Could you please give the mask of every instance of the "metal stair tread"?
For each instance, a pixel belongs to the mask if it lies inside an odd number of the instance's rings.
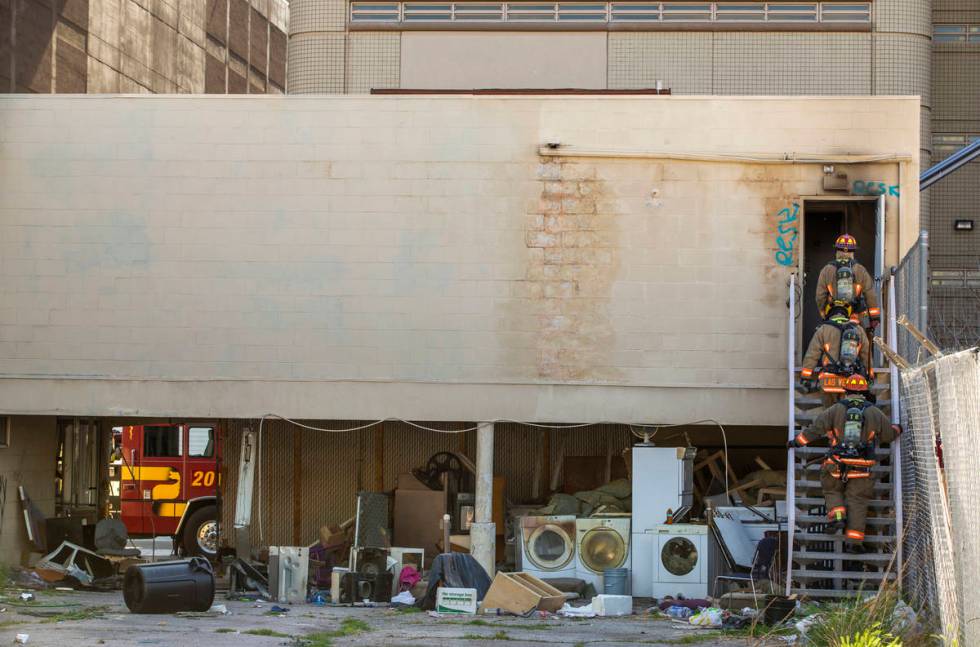
[[[877,589],[874,590],[864,589],[860,591],[850,590],[820,589],[798,588],[794,587],[791,592],[799,596],[805,596],[815,598],[821,597],[836,598],[849,598],[854,597],[859,593],[869,597],[873,596],[877,591]]]
[[[871,468],[872,473],[891,473],[893,468],[889,465],[876,465]],[[822,467],[822,463],[816,462],[802,467],[802,471],[819,471]],[[797,468],[796,472],[799,473],[801,466],[797,464]]]
[[[849,553],[838,552],[803,551],[793,550],[793,557],[796,559],[816,561],[832,561],[841,560],[859,562],[872,562],[887,563],[893,560],[894,555],[889,553],[868,553],[857,555]]]
[[[798,454],[822,454],[826,453],[828,448],[825,446],[819,447],[810,446],[797,448],[794,451]],[[875,450],[875,456],[890,456],[891,450],[887,448],[877,447]]]
[[[841,542],[845,540],[841,534],[831,535],[819,532],[794,532],[794,539],[804,543],[815,542]],[[866,535],[864,543],[884,544],[893,543],[897,540],[894,535]]]
[[[849,571],[793,569],[793,577],[800,579],[831,579],[854,580],[879,580],[887,579],[891,580],[895,579],[896,575],[893,571],[881,572]]]
[[[882,376],[886,376],[890,375],[890,368],[882,366],[883,367],[874,367],[873,369],[875,372],[876,376]],[[794,367],[794,373],[801,373],[802,367]]]
[[[819,481],[815,481],[803,479],[797,479],[796,482],[797,487],[819,488],[822,487]],[[876,482],[873,486],[874,491],[890,491],[893,487],[891,483],[886,483]]]
[[[797,496],[795,502],[798,508],[800,505],[811,506],[824,505],[825,501],[823,497],[811,497]],[[890,499],[872,499],[868,502],[870,507],[889,508],[893,506],[894,502]]]
[[[822,515],[796,515],[796,522],[806,522],[816,524],[825,524],[828,522],[826,516]],[[869,525],[894,525],[896,521],[894,517],[868,517],[865,522]]]

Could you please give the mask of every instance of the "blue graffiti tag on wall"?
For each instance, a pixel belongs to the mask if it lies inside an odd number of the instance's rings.
[[[855,180],[852,187],[852,193],[855,195],[868,195],[877,196],[884,195],[900,197],[899,185],[890,185],[883,182],[871,181]]]
[[[775,254],[775,259],[778,264],[785,266],[791,266],[793,263],[793,254],[795,243],[798,237],[798,229],[796,225],[799,209],[799,204],[793,203],[792,208],[788,207],[782,209],[776,214],[780,219],[778,223],[778,234],[776,239],[776,243],[778,248]]]

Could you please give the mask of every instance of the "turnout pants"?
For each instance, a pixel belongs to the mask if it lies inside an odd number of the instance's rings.
[[[850,543],[862,543],[865,536],[868,503],[872,495],[875,478],[873,473],[850,469],[846,484],[833,475],[839,473],[837,465],[830,464],[823,467],[820,478],[828,515],[830,521],[846,518],[845,540]],[[868,476],[854,477],[861,474],[868,474]]]

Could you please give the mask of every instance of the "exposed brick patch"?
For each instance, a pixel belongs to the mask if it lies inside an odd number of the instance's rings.
[[[532,251],[524,280],[525,295],[533,303],[537,321],[536,375],[541,378],[575,381],[590,380],[603,381],[615,378],[616,372],[608,358],[613,330],[609,309],[612,286],[618,260],[616,218],[602,212],[605,187],[592,164],[561,159],[542,159],[537,172],[541,185],[540,196],[535,209],[525,218],[525,245]]]

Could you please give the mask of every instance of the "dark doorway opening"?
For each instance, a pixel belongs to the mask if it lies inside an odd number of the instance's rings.
[[[842,233],[849,233],[856,238],[859,246],[854,258],[875,276],[876,225],[877,203],[873,200],[859,200],[805,201],[804,208],[803,289],[802,320],[802,345],[804,349],[822,320],[816,305],[816,285],[821,269],[835,258],[834,240]]]

